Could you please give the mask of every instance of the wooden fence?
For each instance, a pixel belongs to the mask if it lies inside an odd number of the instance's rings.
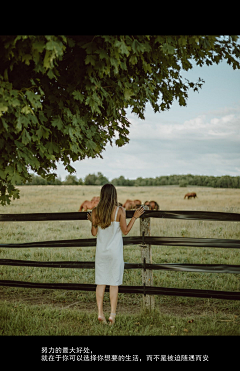
[[[154,307],[154,295],[164,295],[181,296],[235,300],[240,300],[240,292],[236,292],[209,290],[186,289],[157,287],[152,287],[152,270],[168,270],[185,272],[220,273],[225,273],[240,274],[240,265],[210,264],[152,264],[151,245],[163,246],[184,246],[216,248],[240,248],[240,240],[228,239],[197,238],[175,237],[160,237],[150,236],[150,218],[164,218],[188,220],[203,220],[236,222],[240,221],[240,214],[233,213],[195,211],[154,211],[146,210],[140,221],[140,236],[128,237],[123,237],[123,241],[124,245],[140,245],[142,254],[142,263],[125,263],[125,269],[142,269],[142,286],[119,286],[119,293],[130,293],[143,294],[143,304],[150,309]],[[23,214],[0,214],[0,222],[48,221],[65,220],[63,221],[78,220],[87,220],[87,212],[66,212],[64,213],[45,213]],[[81,239],[35,242],[11,244],[0,244],[0,248],[61,248],[89,246],[96,246],[96,238],[89,239]],[[4,259],[0,259],[0,265],[41,267],[62,268],[81,268],[94,269],[95,262],[71,261],[64,261],[56,262],[52,261],[44,262]],[[53,289],[75,290],[88,291],[95,291],[96,285],[90,284],[50,283],[38,283],[8,280],[0,280],[0,286]],[[126,218],[132,218],[134,211],[126,211]],[[106,287],[106,291],[109,291],[109,287]]]

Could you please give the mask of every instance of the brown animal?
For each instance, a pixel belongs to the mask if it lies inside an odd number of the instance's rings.
[[[98,205],[100,198],[101,197],[93,197],[91,201],[85,200],[81,205],[79,209],[79,212],[84,211],[91,210]]]
[[[187,196],[188,199],[193,197],[195,200],[195,197],[197,197],[196,193],[194,192],[190,193],[188,193],[184,196],[184,200]]]
[[[149,206],[149,210],[159,210],[159,204],[155,201],[145,201],[144,205]]]
[[[123,207],[127,210],[135,209],[141,206],[141,201],[139,200],[135,200],[133,201],[128,199],[123,205]]]

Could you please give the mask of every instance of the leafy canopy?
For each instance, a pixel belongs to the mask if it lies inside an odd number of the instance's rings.
[[[126,111],[128,107],[143,120],[147,101],[152,105],[154,112],[164,111],[170,108],[174,100],[178,100],[180,106],[186,106],[189,88],[198,91],[204,80],[193,82],[182,78],[181,71],[191,69],[193,59],[198,65],[218,63],[224,59],[235,69],[240,67],[239,61],[240,53],[237,36],[197,36],[113,35],[68,36],[60,35],[11,35],[0,37],[0,200],[3,205],[9,204],[12,198],[19,198],[19,190],[15,188],[16,183],[24,183],[29,180],[31,171],[50,180],[58,176],[53,172],[57,167],[57,162],[61,160],[70,174],[76,170],[69,163],[89,157],[100,157],[108,142],[112,143],[115,136],[116,146],[122,146],[129,141],[128,137],[130,124],[126,116]]]

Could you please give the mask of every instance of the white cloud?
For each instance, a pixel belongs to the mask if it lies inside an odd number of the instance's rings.
[[[234,138],[236,141],[236,138],[240,139],[240,111],[230,114],[226,114],[226,113],[219,117],[210,118],[212,116],[204,114],[183,122],[182,124],[176,123],[167,123],[161,121],[161,117],[159,114],[159,120],[154,122],[150,122],[146,119],[145,121],[138,121],[135,117],[131,117],[130,120],[132,124],[130,130],[130,138],[133,140],[146,139],[150,140],[154,139],[165,140],[197,139],[199,140],[218,136],[219,137]]]
[[[147,112],[145,121],[138,119],[135,115],[129,114],[130,128],[130,143],[122,147],[107,145],[102,154],[103,158],[89,159],[73,163],[78,178],[83,178],[90,173],[102,172],[110,180],[121,175],[132,180],[138,177],[154,177],[162,175],[193,173],[191,174],[221,175],[225,174],[234,175],[240,175],[240,101],[233,107],[226,107],[213,111],[202,111],[201,114],[181,122],[181,117],[173,115],[171,121],[167,115],[156,114],[152,115]],[[60,164],[58,173],[64,179],[67,173]]]

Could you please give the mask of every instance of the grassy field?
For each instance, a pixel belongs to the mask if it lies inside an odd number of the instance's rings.
[[[118,315],[114,327],[102,326],[97,323],[95,293],[58,290],[29,289],[5,287],[0,287],[0,335],[240,335],[240,310],[239,301],[235,301],[163,296],[155,296],[155,310],[150,313],[142,310],[142,296],[133,294],[119,294]],[[117,187],[119,202],[124,203],[126,199],[157,200],[161,210],[198,210],[240,213],[240,189],[219,189],[199,187],[182,188],[173,186],[164,187]],[[70,212],[77,211],[83,201],[99,195],[101,186],[61,186],[31,186],[19,187],[21,198],[12,202],[10,206],[0,207],[0,213]],[[11,243],[86,238],[93,238],[90,232],[90,223],[86,221],[30,222],[6,222],[0,224],[0,243]],[[151,236],[198,237],[240,239],[240,223],[231,222],[190,221],[152,218],[151,223]],[[153,286],[219,290],[226,291],[240,291],[240,276],[235,274],[153,271]],[[159,246],[152,246],[152,263],[167,263],[240,264],[239,249],[201,248]],[[1,266],[0,280],[18,280],[34,282],[94,283],[94,269],[65,269]],[[52,248],[16,249],[0,248],[0,259],[12,259],[52,261],[70,260],[95,261],[95,247],[77,247],[75,248]],[[142,285],[141,270],[125,270],[123,285]],[[124,251],[124,262],[141,262],[141,254],[139,246],[125,246]],[[184,200],[184,194],[194,190],[198,195],[197,199]],[[129,236],[139,236],[139,220],[131,230]],[[108,292],[104,300],[106,317],[110,310]]]

